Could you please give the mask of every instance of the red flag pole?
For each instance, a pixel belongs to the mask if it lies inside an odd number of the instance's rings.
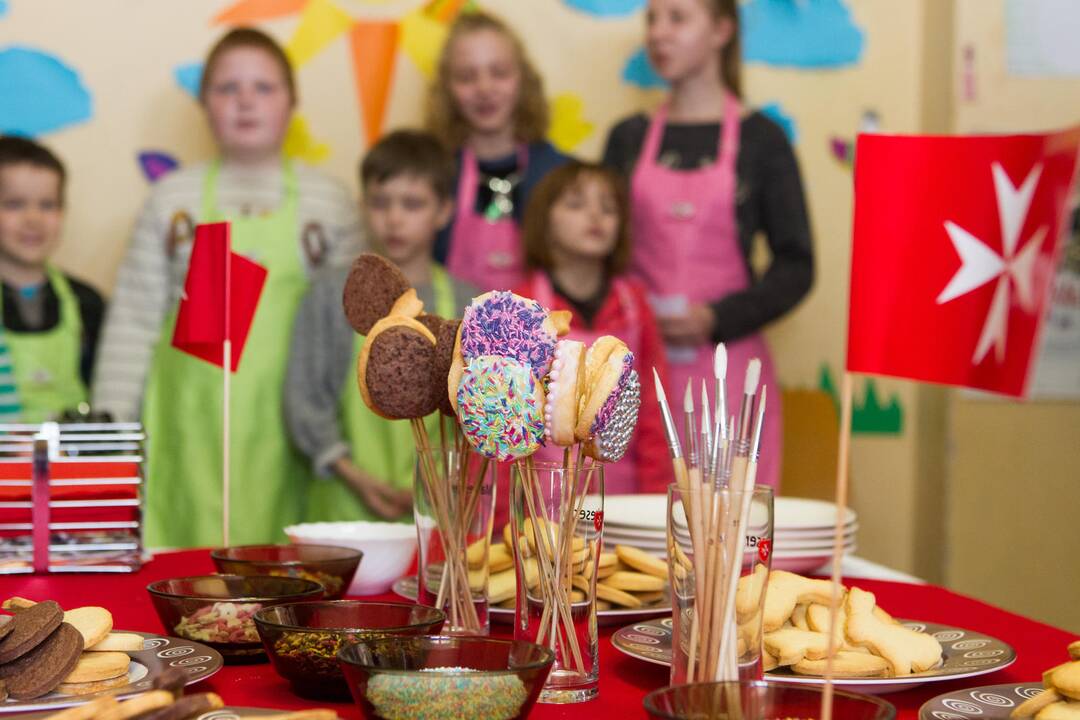
[[[226,225],[224,288],[223,310],[224,314],[223,365],[223,511],[223,545],[227,547],[230,543],[230,503],[231,493],[230,470],[230,415],[231,395],[230,390],[232,369],[231,348],[231,226]]]
[[[833,690],[833,659],[835,652],[835,632],[842,589],[842,571],[843,539],[848,491],[849,461],[852,413],[853,375],[845,369],[841,387],[841,412],[836,487],[836,517],[834,531],[832,566],[832,592],[825,673],[825,684],[822,699],[820,716],[822,720],[832,720]]]

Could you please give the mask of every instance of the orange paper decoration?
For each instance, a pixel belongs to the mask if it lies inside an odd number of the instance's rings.
[[[241,25],[255,23],[259,21],[290,15],[300,12],[309,0],[240,0],[226,8],[213,18],[212,24],[218,24]]]
[[[368,146],[374,143],[381,135],[396,60],[398,40],[398,24],[394,22],[362,22],[355,23],[350,34],[350,40],[356,85],[364,123],[366,142]]]

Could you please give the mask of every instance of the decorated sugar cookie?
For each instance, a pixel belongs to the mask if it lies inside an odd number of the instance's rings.
[[[501,461],[517,460],[535,452],[542,442],[544,431],[543,413],[544,391],[529,366],[510,358],[486,355],[475,358],[465,365],[457,391],[457,413],[464,435],[475,449],[486,456]]]
[[[504,291],[494,291],[475,298],[465,311],[462,323],[460,350],[463,363],[488,355],[497,355],[510,358],[530,367],[538,378],[547,375],[553,358],[557,332],[547,310],[534,300]]]
[[[556,445],[566,447],[574,444],[581,394],[585,387],[586,348],[582,342],[570,340],[560,340],[557,344],[547,386],[547,397],[545,405],[545,436]]]
[[[616,462],[624,456],[634,431],[640,406],[640,384],[637,372],[633,368],[633,354],[623,342],[611,336],[600,337],[586,353],[586,389],[582,397],[576,432],[577,439],[584,443],[585,455],[603,462]]]

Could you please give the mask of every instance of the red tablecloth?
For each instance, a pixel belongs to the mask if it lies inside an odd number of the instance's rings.
[[[854,584],[876,593],[880,604],[895,614],[984,632],[1010,643],[1018,652],[1018,661],[1010,668],[972,680],[935,683],[916,689],[884,696],[898,707],[901,720],[914,720],[923,701],[943,692],[966,687],[998,683],[1038,681],[1043,670],[1064,660],[1066,644],[1074,639],[1071,634],[938,587],[857,579]],[[34,600],[53,599],[66,607],[93,604],[110,608],[118,629],[158,632],[164,631],[144,588],[148,583],[161,579],[214,572],[207,550],[160,554],[137,574],[100,576],[80,575],[26,576],[0,580],[0,596],[20,595]],[[614,648],[609,637],[616,628],[600,629],[600,696],[592,702],[571,706],[537,705],[531,717],[540,719],[578,717],[607,718],[630,718],[645,717],[641,698],[650,691],[667,684],[667,669],[625,656]],[[196,687],[200,690],[218,692],[229,705],[297,709],[314,706],[292,695],[286,682],[277,676],[269,664],[229,666]],[[359,718],[359,712],[349,705],[323,704],[336,709],[343,718]],[[508,627],[493,624],[493,634],[508,636]],[[401,600],[395,595],[377,598]]]

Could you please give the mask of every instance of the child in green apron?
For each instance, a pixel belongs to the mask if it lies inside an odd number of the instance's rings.
[[[0,310],[3,320],[7,369],[13,382],[0,383],[0,415],[9,416],[18,410],[22,421],[35,423],[51,419],[87,400],[87,386],[104,309],[102,297],[90,287],[61,273],[49,262],[60,241],[63,218],[65,173],[62,163],[47,148],[27,138],[0,136]]]
[[[231,380],[231,544],[266,543],[284,538],[283,527],[301,521],[311,476],[301,455],[291,446],[285,428],[281,396],[294,316],[314,272],[360,251],[355,204],[338,182],[283,157],[283,145],[297,97],[286,52],[270,37],[253,29],[235,29],[224,36],[211,51],[204,65],[199,96],[221,156],[207,165],[186,166],[159,181],[145,207],[120,270],[103,340],[100,368],[95,379],[95,405],[122,418],[141,415],[148,434],[145,510],[146,544],[152,547],[184,547],[221,544],[223,536],[222,369],[175,349],[170,343],[192,247],[190,225],[229,220],[233,250],[262,265],[268,272],[240,363]]]
[[[342,309],[342,294],[349,268],[332,268],[318,275],[300,307],[294,329],[285,393],[286,418],[294,443],[308,456],[319,479],[309,494],[306,518],[311,521],[411,519],[413,471],[416,457],[409,423],[379,418],[363,404],[356,383],[356,363],[363,341],[348,325]],[[448,318],[458,316],[476,290],[452,279],[431,257],[437,231],[446,223],[452,210],[453,165],[436,139],[422,132],[396,131],[373,146],[362,163],[363,214],[373,246],[402,270],[428,311]],[[438,433],[434,415],[428,432]]]

